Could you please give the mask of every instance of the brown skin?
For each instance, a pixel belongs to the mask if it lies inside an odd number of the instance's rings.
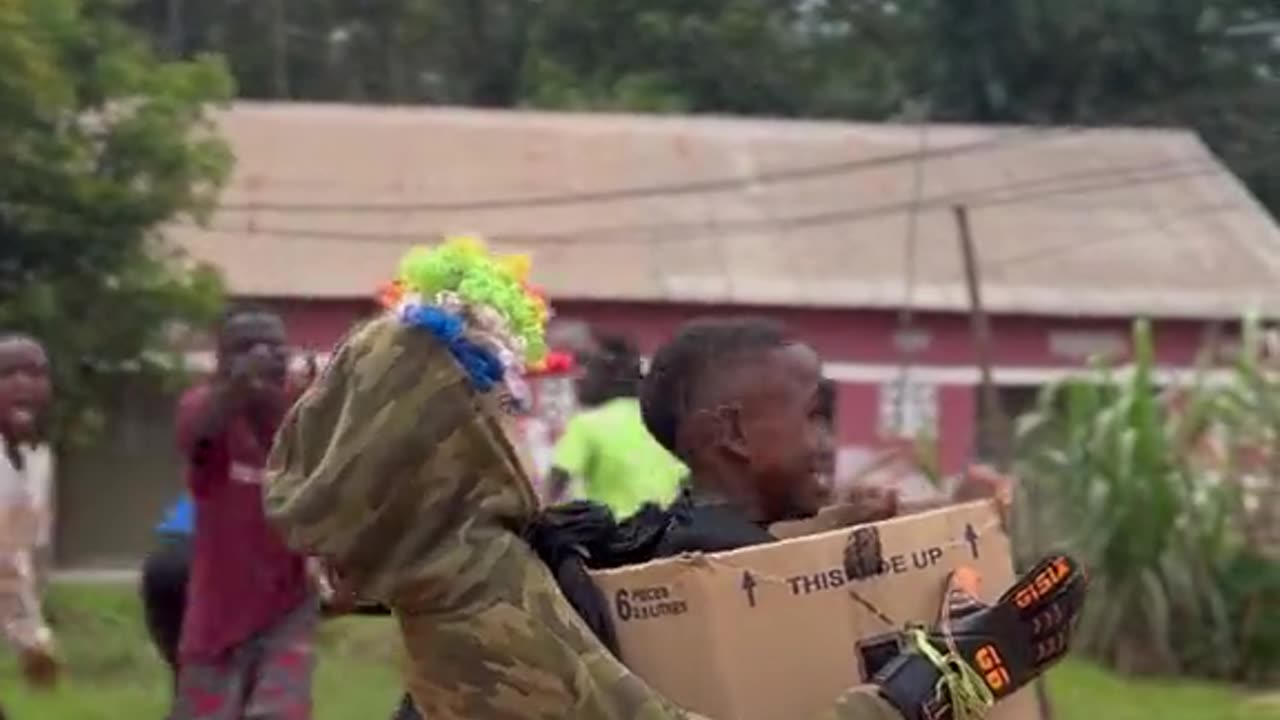
[[[33,687],[40,689],[51,689],[57,685],[61,670],[60,662],[49,648],[30,648],[22,650],[19,662],[24,679]]]
[[[816,353],[806,345],[793,344],[762,353],[758,358],[742,362],[721,372],[702,391],[696,406],[703,408],[689,416],[682,429],[680,443],[700,490],[720,496],[745,510],[753,521],[764,524],[813,516],[830,494],[825,484],[832,463],[833,443],[828,420],[822,416],[819,399],[820,362]]]
[[[582,371],[575,384],[575,391],[578,401],[582,406],[590,408],[601,404],[609,399],[609,395],[615,379],[608,364],[599,352],[577,354],[575,359],[582,366]]]
[[[992,498],[999,500],[1002,506],[1008,507],[1012,502],[1012,496],[1014,481],[1012,477],[1001,473],[994,468],[984,465],[973,465],[968,467],[952,492],[952,501],[959,503]]]
[[[243,414],[258,428],[258,437],[268,442],[274,431],[273,422],[285,405],[288,356],[284,325],[277,316],[267,313],[254,313],[235,316],[223,328],[219,337],[217,354],[218,366],[213,382],[213,402],[209,403],[205,415],[197,421],[197,440],[219,436],[233,417]]]
[[[548,473],[547,486],[547,503],[554,504],[564,501],[572,481],[572,477],[569,473],[558,467],[552,467]]]
[[[314,354],[307,353],[304,357],[300,367],[290,369],[286,383],[286,393],[288,397],[295,398],[300,396],[315,380],[319,372],[318,362]]]
[[[834,495],[837,460],[837,447],[835,426],[831,418],[824,416],[819,418],[820,442],[820,485],[821,501],[824,506],[830,504],[834,499]]]
[[[359,603],[359,598],[356,592],[351,578],[344,576],[332,563],[321,561],[321,571],[324,576],[322,581],[330,587],[331,592],[323,601],[322,611],[326,616],[335,617],[352,613],[357,607]]]
[[[841,501],[843,505],[850,506],[855,509],[854,524],[877,522],[898,516],[900,512],[899,496],[896,489],[873,486],[855,486],[847,491]]]
[[[0,433],[12,444],[22,443],[33,444],[39,441],[39,419],[47,411],[52,395],[47,356],[42,346],[35,341],[25,338],[14,338],[0,341]]]
[[[853,516],[855,523],[875,522],[897,516],[899,510],[898,493],[895,489],[872,486],[855,486],[845,491],[842,496],[837,496],[835,488],[838,442],[837,444],[833,397],[827,412],[821,417],[824,434],[823,461],[824,476],[822,481],[823,495],[823,505],[837,504],[855,509]]]
[[[946,507],[952,504],[987,499],[996,499],[1000,501],[1002,511],[1007,513],[1012,501],[1014,479],[987,465],[970,465],[958,480],[949,498],[914,502],[909,504],[899,503],[895,490],[868,483],[860,483],[852,487],[849,495],[860,498],[859,504],[873,505],[879,502],[888,514],[878,519],[883,519],[901,514],[911,514]],[[913,467],[912,451],[906,447],[900,446],[885,450],[871,468],[885,467],[900,461],[907,468]]]

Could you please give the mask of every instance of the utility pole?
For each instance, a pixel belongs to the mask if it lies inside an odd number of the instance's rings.
[[[980,272],[966,205],[957,205],[953,207],[970,306],[971,331],[980,375],[981,407],[981,430],[985,446],[993,452],[997,469],[1003,473],[1008,472],[1013,464],[1012,425],[1002,406],[993,376],[993,355],[990,322],[982,302]],[[1053,720],[1053,712],[1044,677],[1035,680],[1036,699],[1041,720]]]
[[[920,203],[923,193],[925,174],[925,159],[929,141],[929,109],[925,103],[911,103],[907,110],[918,126],[919,136],[917,151],[913,166],[912,206],[908,216],[904,249],[904,291],[894,341],[899,360],[896,401],[894,405],[892,431],[899,436],[907,435],[908,403],[913,403],[917,399],[910,394],[915,388],[911,381],[911,371],[916,348],[911,346],[912,341],[911,334],[914,328],[914,299],[918,259],[917,255]]]
[[[288,35],[287,18],[285,4],[286,0],[270,0],[272,49],[273,89],[277,99],[289,99],[290,95],[288,64]]]
[[[981,431],[985,446],[994,454],[995,463],[1000,472],[1007,472],[1012,464],[1011,423],[1003,410],[993,376],[992,337],[989,320],[982,303],[980,274],[968,216],[967,208],[961,204],[952,207],[956,222],[970,306],[971,331],[980,375],[981,419]]]

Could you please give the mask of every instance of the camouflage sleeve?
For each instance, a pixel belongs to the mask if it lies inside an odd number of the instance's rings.
[[[820,714],[815,720],[907,720],[904,716],[881,697],[877,689],[872,686],[860,686],[845,693],[831,709]]]

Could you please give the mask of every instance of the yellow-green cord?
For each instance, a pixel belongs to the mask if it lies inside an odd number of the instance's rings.
[[[959,656],[953,653],[944,655],[930,642],[926,633],[919,629],[910,629],[907,634],[916,651],[931,662],[942,673],[937,688],[948,693],[952,703],[954,720],[980,720],[995,703],[994,696],[978,672]]]

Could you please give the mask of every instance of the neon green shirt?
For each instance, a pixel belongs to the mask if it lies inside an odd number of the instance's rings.
[[[554,450],[553,465],[582,482],[585,498],[608,506],[619,520],[631,515],[647,502],[666,504],[673,501],[688,470],[652,437],[643,422],[637,398],[616,398],[596,408],[579,413],[569,421]]]

